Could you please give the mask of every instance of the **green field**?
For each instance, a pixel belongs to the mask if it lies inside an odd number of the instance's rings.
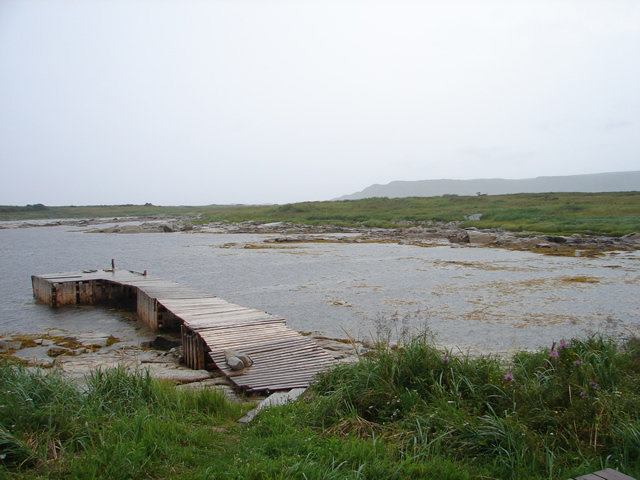
[[[227,402],[221,394],[206,390],[180,390],[149,377],[143,370],[132,375],[121,368],[93,372],[82,390],[55,372],[32,370],[0,361],[0,478],[151,479],[443,479],[567,479],[610,467],[637,478],[640,474],[640,343],[636,338],[620,343],[603,337],[552,343],[536,352],[520,352],[508,363],[496,357],[473,358],[436,349],[427,337],[414,338],[391,350],[384,341],[373,347],[370,355],[351,365],[344,364],[322,376],[302,401],[261,412],[249,425],[235,423],[251,406]]]
[[[73,218],[138,216],[164,214],[169,215],[200,216],[199,222],[232,222],[253,221],[274,222],[278,221],[312,225],[330,224],[338,226],[361,226],[387,228],[435,222],[462,221],[461,227],[473,226],[483,229],[497,228],[515,232],[537,232],[551,234],[579,234],[619,236],[640,231],[640,192],[617,192],[613,193],[561,193],[482,196],[459,196],[390,198],[377,198],[348,201],[307,202],[266,206],[161,206],[147,205],[48,207],[40,204],[22,207],[0,206],[0,219]],[[483,215],[480,221],[464,222],[464,217],[479,213]]]

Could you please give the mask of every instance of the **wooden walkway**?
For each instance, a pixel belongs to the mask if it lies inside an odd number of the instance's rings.
[[[54,307],[76,304],[118,303],[126,307],[135,308],[142,320],[154,330],[181,330],[185,362],[190,368],[203,369],[212,362],[239,388],[248,392],[285,390],[308,386],[316,374],[332,365],[334,360],[310,339],[287,327],[284,319],[261,311],[233,304],[194,288],[128,271],[116,269],[32,276],[33,292],[37,299]],[[234,350],[252,357],[253,365],[238,371],[232,371],[226,363],[226,350]]]
[[[611,469],[607,469],[591,473],[583,476],[577,477],[572,480],[635,480],[634,478],[621,473],[615,470]]]

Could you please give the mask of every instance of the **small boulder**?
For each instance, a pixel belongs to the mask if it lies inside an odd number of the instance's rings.
[[[273,229],[277,228],[281,228],[285,226],[285,222],[274,222],[270,223],[265,223],[258,226],[258,228],[265,230]]]
[[[237,352],[236,357],[240,359],[246,367],[253,365],[253,360],[247,355],[243,353]]]
[[[567,238],[562,236],[556,236],[550,235],[545,237],[549,243],[550,242],[559,244],[563,244],[567,243]]]
[[[225,350],[225,356],[227,363],[232,370],[236,371],[250,366],[253,364],[253,360],[247,355],[241,352],[238,352],[234,350]]]
[[[453,244],[468,243],[469,241],[469,236],[467,231],[463,230],[457,230],[449,234],[448,232],[446,235],[447,239]]]
[[[496,240],[496,236],[483,232],[471,230],[467,232],[468,236],[468,240],[470,244],[475,245],[484,245],[492,243]]]
[[[536,248],[538,244],[542,244],[549,245],[547,244],[546,244],[545,240],[538,237],[531,237],[529,238],[525,238],[520,241],[520,243],[523,247],[528,248]]]
[[[237,357],[233,356],[228,358],[227,361],[228,366],[230,367],[232,371],[238,371],[244,369],[245,367],[244,363]]]

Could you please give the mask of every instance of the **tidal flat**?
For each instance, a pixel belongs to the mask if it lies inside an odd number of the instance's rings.
[[[640,283],[640,255],[637,249],[606,250],[594,255],[543,255],[533,252],[462,244],[443,239],[419,243],[396,241],[344,241],[357,233],[307,234],[293,242],[282,242],[283,233],[263,229],[264,233],[234,233],[216,228],[159,233],[101,234],[88,233],[95,225],[62,225],[45,227],[0,229],[0,245],[3,261],[0,290],[3,300],[0,333],[40,333],[55,328],[68,331],[102,333],[135,343],[138,326],[122,319],[122,313],[102,308],[72,307],[55,310],[35,303],[31,293],[30,275],[107,268],[113,258],[118,267],[140,271],[147,270],[150,275],[196,287],[229,301],[285,317],[290,328],[332,338],[366,340],[380,336],[395,341],[399,335],[431,333],[439,346],[474,353],[505,353],[536,348],[562,338],[584,338],[597,333],[618,336],[634,336],[640,332],[638,287]],[[137,224],[120,218],[119,226]],[[115,226],[114,222],[100,224],[104,228]]]

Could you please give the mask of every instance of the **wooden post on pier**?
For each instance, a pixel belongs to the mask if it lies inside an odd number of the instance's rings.
[[[204,342],[197,333],[194,332],[189,328],[182,324],[181,328],[183,343],[183,354],[185,365],[193,369],[200,370],[205,369],[206,364],[205,351],[205,346]]]

